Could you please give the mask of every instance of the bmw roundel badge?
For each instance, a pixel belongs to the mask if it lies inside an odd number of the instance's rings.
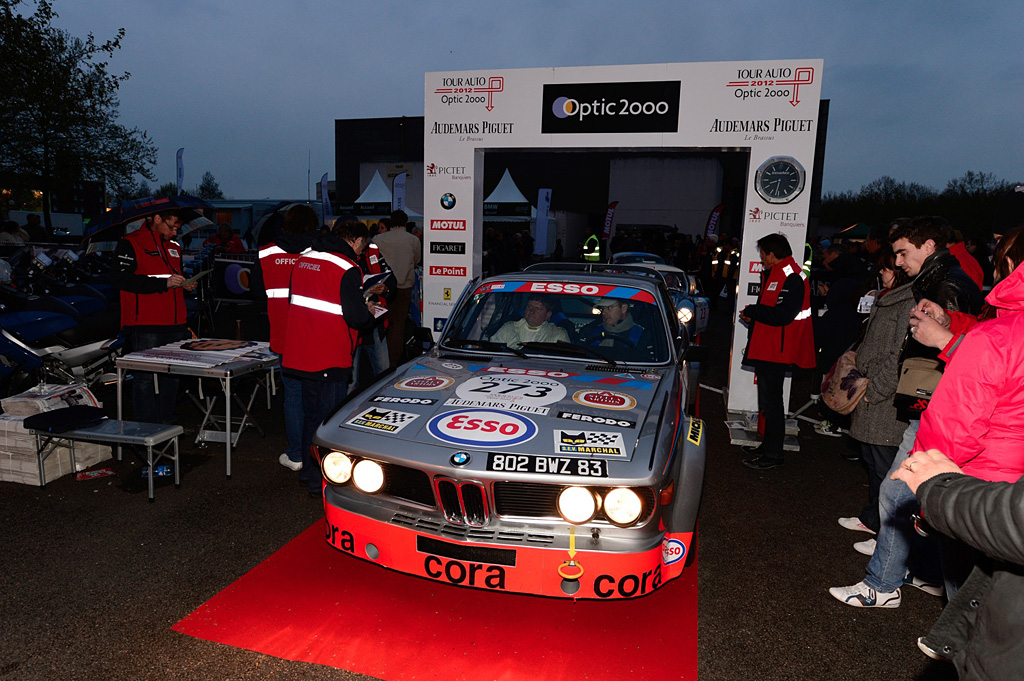
[[[450,458],[450,463],[454,466],[463,466],[469,463],[470,459],[470,455],[467,452],[461,451],[454,453]]]

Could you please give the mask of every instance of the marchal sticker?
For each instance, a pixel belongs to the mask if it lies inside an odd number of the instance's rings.
[[[586,406],[614,410],[629,410],[635,407],[637,403],[636,399],[629,395],[623,393],[605,390],[586,389],[575,392],[572,399],[577,403]]]
[[[617,432],[594,431],[556,430],[553,434],[556,453],[565,454],[618,456],[625,457],[626,452],[622,434]]]
[[[413,391],[433,391],[442,390],[449,387],[455,382],[453,378],[442,376],[430,375],[428,376],[422,376],[408,377],[394,384],[394,387],[400,390]]]
[[[418,414],[379,408],[375,408],[364,412],[348,421],[348,425],[378,432],[383,432],[392,434],[397,433],[413,421],[418,418]]]
[[[531,420],[518,414],[488,409],[462,409],[444,413],[433,417],[427,424],[427,432],[436,439],[451,444],[478,447],[506,447],[522,444],[532,439],[538,433],[538,426]]]

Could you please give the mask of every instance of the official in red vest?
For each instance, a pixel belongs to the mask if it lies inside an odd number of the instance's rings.
[[[282,360],[283,372],[301,381],[303,414],[302,443],[303,466],[299,478],[308,484],[311,496],[322,495],[322,477],[318,460],[311,450],[316,428],[346,396],[351,372],[353,355],[359,339],[359,331],[374,325],[376,306],[364,299],[361,271],[355,261],[366,246],[368,233],[366,226],[356,220],[338,220],[330,232],[315,239],[311,250],[302,254],[292,270],[287,324],[288,328]]]
[[[809,369],[815,367],[815,350],[810,302],[810,287],[800,266],[793,258],[790,244],[783,234],[768,234],[757,242],[762,263],[761,286],[757,304],[745,306],[739,318],[750,325],[750,333],[743,363],[755,367],[759,409],[764,418],[764,432],[760,446],[747,450],[758,456],[743,461],[744,465],[757,469],[767,469],[781,465],[784,460],[785,417],[783,391],[785,374],[793,366]]]
[[[251,290],[261,298],[265,298],[270,329],[270,348],[276,353],[283,354],[285,348],[289,302],[290,282],[293,267],[302,252],[309,250],[320,225],[320,218],[312,207],[298,203],[287,210],[279,232],[274,238],[259,249]],[[281,374],[284,391],[284,410],[287,450],[279,456],[279,463],[295,472],[302,468],[302,426],[303,418],[301,381],[289,375]]]
[[[195,290],[196,282],[187,283],[182,273],[180,244],[173,240],[182,223],[181,214],[176,210],[169,210],[147,217],[139,229],[124,236],[117,243],[111,283],[120,290],[121,324],[127,336],[130,351],[141,351],[185,339],[189,336],[186,324],[187,314],[183,291]],[[168,375],[160,375],[158,392],[155,374],[148,372],[132,372],[133,418],[138,421],[157,423],[171,423],[174,419],[178,380]]]

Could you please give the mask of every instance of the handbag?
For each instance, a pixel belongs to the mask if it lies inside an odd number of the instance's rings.
[[[903,360],[900,366],[899,380],[893,402],[897,410],[897,417],[902,420],[919,419],[926,408],[943,374],[941,369],[944,363],[940,359],[923,357],[910,357]]]
[[[856,369],[856,350],[848,350],[841,355],[824,378],[821,388],[821,398],[829,408],[838,413],[844,415],[853,412],[856,406],[865,395],[869,380]]]

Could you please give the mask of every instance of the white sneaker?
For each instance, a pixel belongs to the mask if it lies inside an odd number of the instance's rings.
[[[861,522],[858,517],[842,517],[838,519],[839,525],[848,530],[866,532],[873,535],[876,533]]]
[[[904,584],[915,587],[928,594],[933,596],[940,597],[944,595],[944,585],[931,583],[925,581],[916,577],[908,576],[904,578]]]
[[[279,458],[279,463],[289,469],[295,471],[301,470],[303,465],[301,461],[297,462],[291,460],[286,453],[282,453]]]
[[[863,555],[872,556],[876,546],[876,539],[869,539],[864,541],[858,542],[853,545],[854,549]]]
[[[836,426],[830,421],[826,419],[814,425],[814,430],[819,434],[831,437],[842,437],[843,432],[840,428]]]
[[[850,606],[859,607],[898,608],[901,601],[901,593],[900,588],[893,592],[877,592],[862,581],[851,586],[845,587],[834,587],[829,589],[829,593],[838,600]]]

